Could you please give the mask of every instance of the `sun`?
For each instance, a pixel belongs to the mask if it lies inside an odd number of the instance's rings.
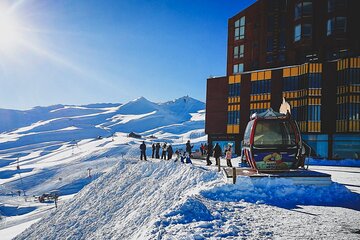
[[[1,12],[0,10],[0,50],[4,51],[8,51],[14,49],[18,44],[21,38],[21,29],[16,17],[6,12]]]

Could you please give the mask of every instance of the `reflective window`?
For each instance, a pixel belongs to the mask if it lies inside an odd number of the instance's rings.
[[[234,53],[234,58],[240,58],[244,57],[244,45],[239,45],[241,46],[236,46],[234,47],[234,51],[233,55]]]
[[[245,35],[245,16],[244,16],[239,19],[240,20],[235,21],[235,40],[243,39]]]
[[[244,57],[244,45],[240,45],[239,50],[239,56],[240,58]]]
[[[235,64],[233,67],[233,73],[235,74],[236,73],[240,73],[244,71],[244,67],[243,63],[239,64]]]
[[[312,25],[310,24],[302,24],[304,25],[299,24],[295,26],[294,33],[294,41],[298,41],[302,38],[308,38],[312,36]]]
[[[298,3],[297,5],[296,3],[295,10],[295,15],[294,13],[295,19],[299,19],[300,18],[302,14],[301,15],[302,3]]]
[[[269,120],[265,121],[258,121],[256,125],[254,137],[254,146],[261,146],[282,145],[292,145],[296,144],[294,129],[291,125],[291,123],[287,121],[279,120]]]
[[[346,32],[346,29],[347,21],[346,17],[335,17],[331,19],[328,19],[327,24],[327,34],[328,36],[334,34],[335,32],[338,33],[342,33]]]
[[[300,2],[295,5],[295,9],[294,16],[295,20],[305,16],[311,16],[312,14],[312,1],[302,1],[304,2]]]
[[[299,24],[300,25],[296,25],[294,31],[294,41],[299,41],[301,38],[301,25]]]

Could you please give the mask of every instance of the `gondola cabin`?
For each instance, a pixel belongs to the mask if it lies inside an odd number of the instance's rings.
[[[253,114],[248,123],[244,135],[244,139],[242,143],[242,159],[247,161],[251,168],[260,172],[279,170],[283,170],[296,169],[303,164],[303,149],[301,135],[299,128],[295,120],[292,119],[290,114],[283,114],[276,112],[269,108],[266,112],[259,114]]]

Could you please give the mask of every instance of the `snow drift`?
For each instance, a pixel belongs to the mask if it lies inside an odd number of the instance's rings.
[[[168,162],[146,162],[131,160],[123,160],[111,172],[101,177],[86,187],[72,200],[19,235],[16,239],[51,239],[182,239],[231,238],[266,239],[276,236],[286,238],[308,238],[315,235],[307,230],[309,224],[315,221],[327,222],[323,225],[311,225],[312,230],[320,232],[321,236],[330,238],[333,236],[350,238],[355,236],[350,229],[339,232],[339,227],[356,226],[356,222],[360,216],[359,212],[360,200],[359,194],[352,193],[342,185],[336,184],[326,187],[302,186],[295,186],[285,179],[269,182],[268,179],[252,182],[247,178],[242,179],[236,185],[224,184],[221,175],[212,170],[206,168]],[[342,214],[351,214],[352,218],[345,224],[331,221],[340,214],[330,217],[326,210],[327,206],[344,207]],[[298,210],[301,207],[311,206],[320,206],[324,208],[324,212],[319,213],[316,221],[311,213],[307,215]],[[294,225],[299,231],[293,231]],[[288,217],[291,212],[292,217]]]
[[[173,205],[177,201],[183,197],[186,192],[207,182],[216,179],[217,175],[215,172],[167,162],[156,163],[131,161],[122,161],[112,171],[94,182],[78,194],[74,199],[27,230],[15,239],[39,239],[39,235],[43,239],[141,239],[149,234],[147,231],[151,230],[155,219]]]

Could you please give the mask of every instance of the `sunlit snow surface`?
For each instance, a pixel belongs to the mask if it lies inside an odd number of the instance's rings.
[[[18,234],[17,239],[312,239],[359,239],[360,205],[360,167],[320,166],[335,162],[311,160],[311,169],[331,174],[334,184],[326,187],[293,185],[289,180],[281,179],[251,181],[247,178],[239,178],[236,185],[224,183],[223,175],[217,172],[215,166],[206,167],[203,160],[194,160],[192,166],[177,162],[151,159],[147,162],[139,161],[139,144],[144,140],[148,147],[147,156],[151,155],[150,143],[166,141],[173,144],[174,149],[183,148],[189,138],[198,150],[200,143],[207,141],[204,131],[204,104],[193,99],[185,97],[177,100],[161,104],[152,103],[144,98],[140,98],[123,105],[101,104],[82,106],[56,106],[45,108],[37,108],[20,113],[9,110],[0,110],[0,115],[10,117],[13,123],[6,122],[3,118],[0,132],[0,233],[1,239],[10,239]],[[53,202],[43,203],[35,202],[33,196],[58,189],[60,195],[59,208],[55,210]],[[147,137],[141,139],[128,138],[127,134],[132,131]],[[352,166],[358,162],[349,161],[341,163]],[[233,165],[238,165],[238,158],[233,160]],[[28,115],[20,119],[17,114]],[[16,196],[19,189],[21,196]],[[222,166],[226,165],[222,158]],[[20,169],[15,168],[19,163]]]

